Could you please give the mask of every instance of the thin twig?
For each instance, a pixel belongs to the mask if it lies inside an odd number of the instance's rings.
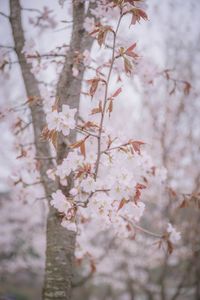
[[[35,156],[35,159],[40,160],[47,160],[56,159],[56,157],[48,156],[45,157]]]
[[[98,138],[98,135],[95,134],[90,132],[91,131],[88,131],[84,129],[82,129],[82,128],[77,126],[76,129],[78,131],[81,133],[83,133],[83,134],[92,136],[96,138]]]
[[[122,216],[121,216],[124,220],[128,222],[131,226],[147,234],[157,238],[162,239],[163,236],[160,234],[155,233],[148,230],[134,223],[128,219]]]
[[[106,84],[105,91],[103,108],[101,116],[98,140],[97,152],[97,156],[95,172],[95,179],[97,178],[99,166],[101,154],[101,139],[103,127],[104,118],[105,116],[106,106],[108,98],[108,89],[111,76],[115,59],[115,50],[116,44],[117,32],[118,32],[122,17],[123,17],[123,14],[121,14],[117,24],[116,30],[115,32],[113,31],[114,36],[113,41],[112,55],[111,62],[107,79]]]
[[[14,47],[13,46],[1,45],[0,44],[0,48],[3,48],[10,49],[14,50]]]
[[[42,14],[42,11],[38,10],[40,9],[31,8],[27,8],[21,7],[22,10],[33,12],[38,12],[36,13]]]
[[[2,12],[0,12],[0,15],[6,18],[10,19],[10,16],[9,16]]]

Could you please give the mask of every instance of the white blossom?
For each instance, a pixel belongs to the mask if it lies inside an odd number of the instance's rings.
[[[72,188],[70,191],[70,193],[72,196],[76,196],[78,194],[78,190],[76,188]]]
[[[139,221],[143,214],[145,209],[145,204],[142,202],[138,202],[136,205],[134,202],[130,202],[130,201],[126,204],[125,204],[119,212],[124,215],[128,217],[130,220],[132,219],[136,221],[137,222]]]
[[[169,234],[169,238],[172,243],[177,243],[181,238],[181,233],[177,231],[176,230],[172,225],[173,224],[169,223],[168,222],[167,231]]]
[[[71,231],[77,231],[77,225],[73,222],[71,222],[71,221],[64,218],[63,219],[61,223],[62,226],[67,229]]]
[[[56,192],[52,194],[52,201],[51,199],[50,204],[56,208],[59,212],[64,212],[62,213],[68,214],[68,211],[71,207],[71,205],[65,196],[62,192],[61,190],[57,190]]]
[[[62,106],[62,110],[61,112],[53,111],[48,113],[46,119],[49,130],[55,130],[59,132],[62,132],[65,136],[69,135],[70,131],[70,130],[75,128],[75,119],[74,119],[77,109],[71,109],[68,105],[64,105]]]
[[[82,180],[81,185],[81,186],[86,193],[90,193],[95,191],[96,189],[96,183],[94,179],[92,178],[94,177],[88,176],[87,178]]]

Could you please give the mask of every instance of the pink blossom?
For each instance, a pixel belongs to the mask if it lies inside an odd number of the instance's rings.
[[[167,231],[170,235],[169,238],[172,243],[177,243],[181,238],[181,233],[176,230],[172,225],[173,224],[169,223],[168,222]]]
[[[142,216],[144,212],[145,208],[145,204],[142,202],[138,202],[136,205],[134,202],[130,202],[130,201],[126,204],[125,204],[119,212],[121,215],[128,217],[131,221],[132,219],[138,222]]]
[[[95,191],[96,189],[96,183],[93,177],[89,176],[87,178],[82,180],[81,185],[81,186],[86,193],[90,193]]]
[[[51,130],[55,130],[59,132],[62,132],[65,136],[69,135],[70,131],[70,130],[75,128],[75,119],[74,119],[76,111],[78,110],[74,109],[69,109],[71,108],[67,105],[63,105],[62,107],[62,111],[61,112],[53,111],[49,113],[48,113],[46,118],[48,127]]]
[[[73,231],[77,231],[77,225],[73,222],[64,218],[63,219],[61,223],[62,226],[67,229]]]
[[[78,190],[76,188],[72,188],[70,191],[70,193],[72,196],[76,196],[78,194]]]
[[[68,211],[71,207],[71,205],[65,196],[62,192],[61,190],[57,190],[56,192],[52,194],[52,200],[50,202],[51,205],[55,207],[58,211],[63,213],[68,214]]]
[[[48,169],[47,171],[47,175],[51,180],[55,180],[56,178],[55,174],[55,170],[53,169]]]

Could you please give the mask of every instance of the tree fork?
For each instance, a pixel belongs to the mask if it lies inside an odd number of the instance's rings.
[[[75,244],[75,232],[70,231],[60,225],[61,221],[60,217],[55,209],[49,205],[49,211],[47,219],[46,256],[45,276],[43,292],[43,300],[69,300],[71,297],[71,292],[73,272],[73,267]],[[77,0],[73,2],[73,27],[71,41],[69,51],[67,52],[63,68],[59,78],[56,93],[59,100],[59,110],[63,104],[68,104],[72,108],[79,108],[82,81],[84,70],[84,66],[80,65],[78,78],[73,77],[72,71],[74,59],[78,52],[82,53],[86,49],[90,49],[92,44],[92,38],[85,33],[83,26],[85,17],[90,14],[89,9],[86,16],[85,5],[81,1]],[[36,96],[41,98],[39,89],[36,78],[31,71],[32,65],[26,61],[25,55],[22,52],[24,46],[25,40],[22,23],[21,8],[19,0],[10,0],[10,19],[16,53],[18,57],[27,97]],[[34,105],[30,106],[33,125],[34,137],[34,141],[36,148],[36,157],[51,157],[49,143],[41,141],[40,136],[43,129],[46,124],[44,111],[41,106]],[[54,167],[51,160],[41,160],[40,175],[42,179],[46,197],[57,189],[57,185],[51,182],[46,174],[47,169]],[[67,147],[61,134],[58,138],[57,161],[59,164],[66,155],[68,151]],[[73,142],[77,136],[73,130],[69,138]],[[69,188],[65,191],[65,195],[68,196]],[[89,8],[95,4],[90,3]],[[63,190],[62,186],[59,187]]]

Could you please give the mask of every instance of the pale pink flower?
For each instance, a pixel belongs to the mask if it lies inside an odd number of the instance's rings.
[[[77,225],[73,222],[71,222],[71,221],[64,218],[61,223],[62,226],[67,229],[71,231],[75,231],[76,233],[77,229]]]
[[[177,231],[176,230],[172,225],[173,224],[169,223],[168,222],[167,231],[169,234],[169,238],[172,243],[177,243],[181,238],[181,233]]]
[[[63,179],[70,174],[72,169],[71,168],[69,164],[68,165],[68,160],[66,159],[64,159],[62,163],[63,164],[61,164],[57,166],[56,175],[60,177],[60,179]]]
[[[71,207],[71,205],[65,196],[62,192],[61,190],[57,190],[56,192],[52,194],[52,200],[50,202],[51,205],[55,207],[58,211],[66,214],[67,216],[68,211]]]
[[[46,121],[47,119],[48,128],[51,130],[55,130],[59,132],[62,132],[65,136],[69,135],[70,131],[70,130],[75,128],[75,119],[74,119],[77,109],[69,109],[71,108],[67,105],[63,105],[62,107],[62,111],[61,112],[53,111],[47,114]]]
[[[68,184],[68,182],[66,178],[62,179],[60,179],[60,182],[62,186],[67,186]]]
[[[96,183],[94,179],[92,178],[94,177],[88,176],[87,178],[82,180],[81,185],[82,189],[87,193],[90,193],[95,191],[96,189]]]
[[[63,179],[67,177],[71,172],[76,170],[83,162],[83,156],[78,154],[77,151],[73,151],[68,154],[67,158],[65,158],[61,164],[57,166],[56,175],[60,177],[60,179]]]
[[[48,113],[46,117],[47,123],[49,130],[55,130],[60,131],[61,125],[59,114],[57,111],[53,111],[49,113],[49,115]]]
[[[47,171],[47,175],[51,180],[55,180],[56,178],[55,174],[55,170],[53,169],[48,169]]]
[[[137,222],[139,221],[143,214],[145,209],[145,204],[143,202],[139,202],[136,204],[133,202],[129,202],[126,204],[119,210],[120,214],[129,218],[131,219],[129,220],[133,219]]]
[[[78,194],[78,190],[76,188],[72,188],[70,191],[70,193],[72,196],[76,196]]]

